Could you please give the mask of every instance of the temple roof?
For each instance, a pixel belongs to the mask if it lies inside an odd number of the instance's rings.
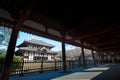
[[[54,47],[52,44],[49,44],[41,40],[33,39],[29,39],[31,40],[25,40],[24,42],[17,46],[18,47],[26,47],[26,44],[25,43],[35,44],[36,45],[44,46],[51,47],[51,48]]]
[[[55,47],[51,44],[49,44],[41,40],[33,39],[29,40],[25,40],[25,42],[28,42],[34,44],[46,46],[51,47]]]

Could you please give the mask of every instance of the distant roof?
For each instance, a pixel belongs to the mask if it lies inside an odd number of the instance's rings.
[[[39,49],[34,48],[22,47],[18,49],[20,50],[24,50],[29,51],[40,52],[42,51],[37,50]],[[55,51],[47,50],[47,53],[52,53],[56,54],[58,52]]]
[[[31,40],[25,40],[23,43],[25,42],[35,44],[44,46],[51,47],[55,47],[51,44],[49,44],[41,40],[33,39],[29,39]],[[20,46],[19,44],[18,46]]]

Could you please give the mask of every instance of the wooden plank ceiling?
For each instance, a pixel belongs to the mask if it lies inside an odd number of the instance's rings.
[[[66,36],[72,37],[65,42],[76,44],[74,45],[78,45],[81,43],[85,43],[90,46],[93,47],[93,46],[97,48],[98,50],[109,51],[119,51],[120,49],[120,15],[119,8],[80,8],[79,3],[75,4],[70,0],[69,2],[61,1],[55,1],[53,2],[49,0],[49,1],[44,0],[46,1],[33,0],[35,1],[29,0],[1,0],[0,5],[1,8],[4,9],[10,13],[10,15],[14,20],[18,18],[22,10],[27,9],[25,10],[31,11],[30,16],[29,14],[28,20],[30,20],[40,24],[44,25],[46,29],[44,30],[47,32],[47,29],[52,29],[58,31],[62,36],[63,34]],[[23,26],[22,29],[26,31],[29,30],[28,32],[39,35],[39,31],[40,32],[46,37],[48,37],[52,38],[56,40],[61,40],[61,37],[55,36],[51,36],[51,34],[45,33],[47,34],[45,34],[40,31],[33,27],[25,26]],[[5,21],[9,24],[14,24],[14,22],[3,18],[0,18],[0,21]],[[79,44],[74,41],[78,41],[80,42]]]

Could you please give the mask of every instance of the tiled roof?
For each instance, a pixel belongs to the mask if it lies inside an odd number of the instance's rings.
[[[46,46],[51,47],[55,47],[51,44],[49,44],[41,40],[33,39],[29,40],[25,40],[25,42],[28,42],[34,44]]]

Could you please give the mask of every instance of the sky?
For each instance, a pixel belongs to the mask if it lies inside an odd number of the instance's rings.
[[[17,40],[16,46],[20,44],[25,40],[29,40],[33,38],[36,39],[41,40],[47,43],[54,45],[55,47],[50,50],[57,51],[61,51],[61,42],[60,42],[53,40],[43,37],[34,35],[28,33],[22,32],[20,32],[19,37]],[[66,46],[66,50],[77,48],[75,46],[69,45],[67,44]],[[16,49],[17,51],[17,48]]]

